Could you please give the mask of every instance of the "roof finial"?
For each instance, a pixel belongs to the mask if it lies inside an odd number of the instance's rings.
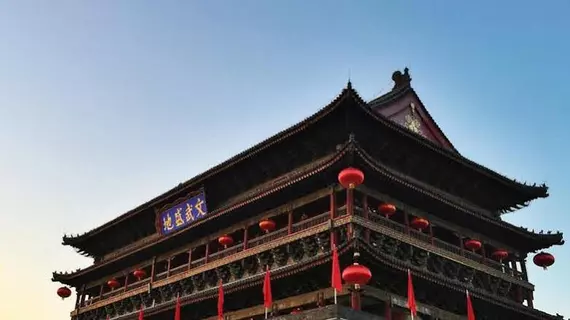
[[[348,76],[347,89],[351,89],[352,88],[351,77],[351,70],[349,67],[348,72]]]
[[[406,66],[404,69],[404,73],[398,70],[394,72],[392,76],[392,80],[394,81],[394,86],[392,90],[394,90],[409,86],[412,79],[411,78],[409,72],[409,70]]]

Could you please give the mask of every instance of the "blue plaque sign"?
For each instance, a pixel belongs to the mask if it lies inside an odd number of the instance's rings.
[[[164,236],[170,234],[184,228],[196,221],[208,215],[208,212],[204,193],[201,193],[184,201],[175,206],[160,213],[158,218],[161,232]]]

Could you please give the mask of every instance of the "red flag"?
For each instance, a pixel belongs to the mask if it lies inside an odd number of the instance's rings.
[[[222,281],[220,280],[219,284],[218,297],[218,317],[219,319],[223,319],[224,300],[224,294]]]
[[[332,277],[331,282],[332,288],[334,288],[337,292],[341,292],[342,290],[342,282],[340,268],[339,259],[337,250],[336,246],[333,246],[332,259]]]
[[[417,308],[413,286],[412,277],[410,270],[408,268],[408,298],[407,305],[410,310],[412,316],[417,316]]]
[[[176,303],[174,319],[177,320],[181,320],[181,309],[180,298],[178,295]]]
[[[273,301],[272,300],[271,283],[270,272],[269,267],[267,267],[265,275],[263,287],[264,303],[265,308],[269,309],[272,305]]]
[[[139,317],[138,320],[144,320],[144,318],[143,305],[141,304],[139,313]]]
[[[470,320],[476,320],[472,304],[469,292],[466,290],[467,308],[467,319]]]

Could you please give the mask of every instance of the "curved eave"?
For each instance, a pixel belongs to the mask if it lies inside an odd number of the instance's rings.
[[[172,239],[188,232],[223,215],[228,214],[235,210],[269,195],[296,184],[316,174],[329,168],[343,160],[347,154],[352,152],[356,143],[353,139],[349,139],[344,145],[333,153],[298,170],[291,172],[266,183],[229,201],[219,209],[210,213],[208,217],[198,221],[184,229],[162,238],[150,244],[134,248],[113,259],[94,265],[68,273],[54,272],[53,274],[52,281],[74,286],[77,284],[76,279],[96,269],[117,261],[128,255],[165,241]]]
[[[227,160],[179,185],[157,197],[137,207],[102,225],[80,235],[72,236],[64,236],[62,243],[76,248],[82,250],[81,242],[88,238],[109,227],[128,219],[134,215],[147,208],[163,201],[171,195],[183,190],[195,188],[203,183],[207,179],[222,171],[230,169],[234,165],[251,157],[277,143],[304,130],[333,111],[346,99],[353,99],[360,105],[364,106],[366,103],[353,88],[351,82],[348,82],[347,87],[331,102],[326,106],[312,115],[291,127],[284,130],[240,153]]]
[[[500,213],[505,213],[517,210],[527,205],[531,201],[540,198],[544,198],[548,197],[548,188],[545,184],[539,185],[536,184],[530,185],[509,178],[460,155],[455,148],[449,149],[443,147],[419,135],[418,135],[372,111],[371,108],[381,107],[392,103],[402,98],[411,92],[416,99],[421,102],[420,98],[410,85],[388,93],[369,102],[367,108],[365,108],[366,112],[385,125],[396,130],[402,134],[411,138],[437,152],[447,157],[481,173],[509,187],[514,188],[520,192],[522,197],[521,201],[523,205],[519,203],[514,203],[507,207],[499,209]],[[437,127],[437,123],[431,117],[425,108],[426,113],[441,133],[441,128]],[[448,143],[453,146],[449,140]],[[446,140],[448,139],[443,135]]]
[[[560,245],[564,244],[563,233],[547,234],[536,234],[515,226],[507,222],[492,218],[486,213],[482,209],[478,208],[473,205],[468,205],[464,200],[460,201],[453,196],[442,191],[426,185],[423,183],[385,166],[372,157],[355,141],[354,144],[356,155],[367,163],[371,169],[399,183],[415,190],[418,192],[423,193],[437,200],[441,200],[466,213],[476,217],[481,220],[501,227],[507,230],[518,234],[529,239],[532,245],[527,248],[532,251],[543,249],[556,245]]]

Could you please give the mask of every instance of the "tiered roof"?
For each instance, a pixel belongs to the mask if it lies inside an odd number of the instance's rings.
[[[223,215],[232,213],[231,205],[236,199],[247,198],[264,183],[271,185],[282,179],[287,179],[287,174],[330,154],[351,135],[356,137],[363,158],[369,167],[384,171],[421,190],[441,199],[452,203],[483,225],[494,225],[498,235],[505,228],[523,236],[525,248],[530,251],[562,243],[562,234],[536,234],[501,221],[500,214],[521,208],[534,199],[548,196],[546,185],[529,185],[515,181],[476,163],[460,155],[429,114],[410,84],[411,79],[407,70],[403,74],[396,72],[393,78],[396,84],[392,91],[367,103],[357,93],[350,82],[332,102],[308,118],[134,209],[99,227],[78,236],[64,236],[63,245],[70,245],[86,255],[95,257],[97,262],[111,261],[104,257],[121,248],[130,247],[125,254],[153,244],[157,240],[155,222],[157,209],[199,190],[208,190],[208,208],[215,213],[179,233],[184,233]],[[407,112],[418,117],[421,131],[416,133],[417,124],[410,127],[401,124],[401,115]],[[69,279],[69,275],[53,274],[56,280]],[[441,170],[442,163],[446,166],[446,171]],[[136,225],[136,233],[131,229]]]

